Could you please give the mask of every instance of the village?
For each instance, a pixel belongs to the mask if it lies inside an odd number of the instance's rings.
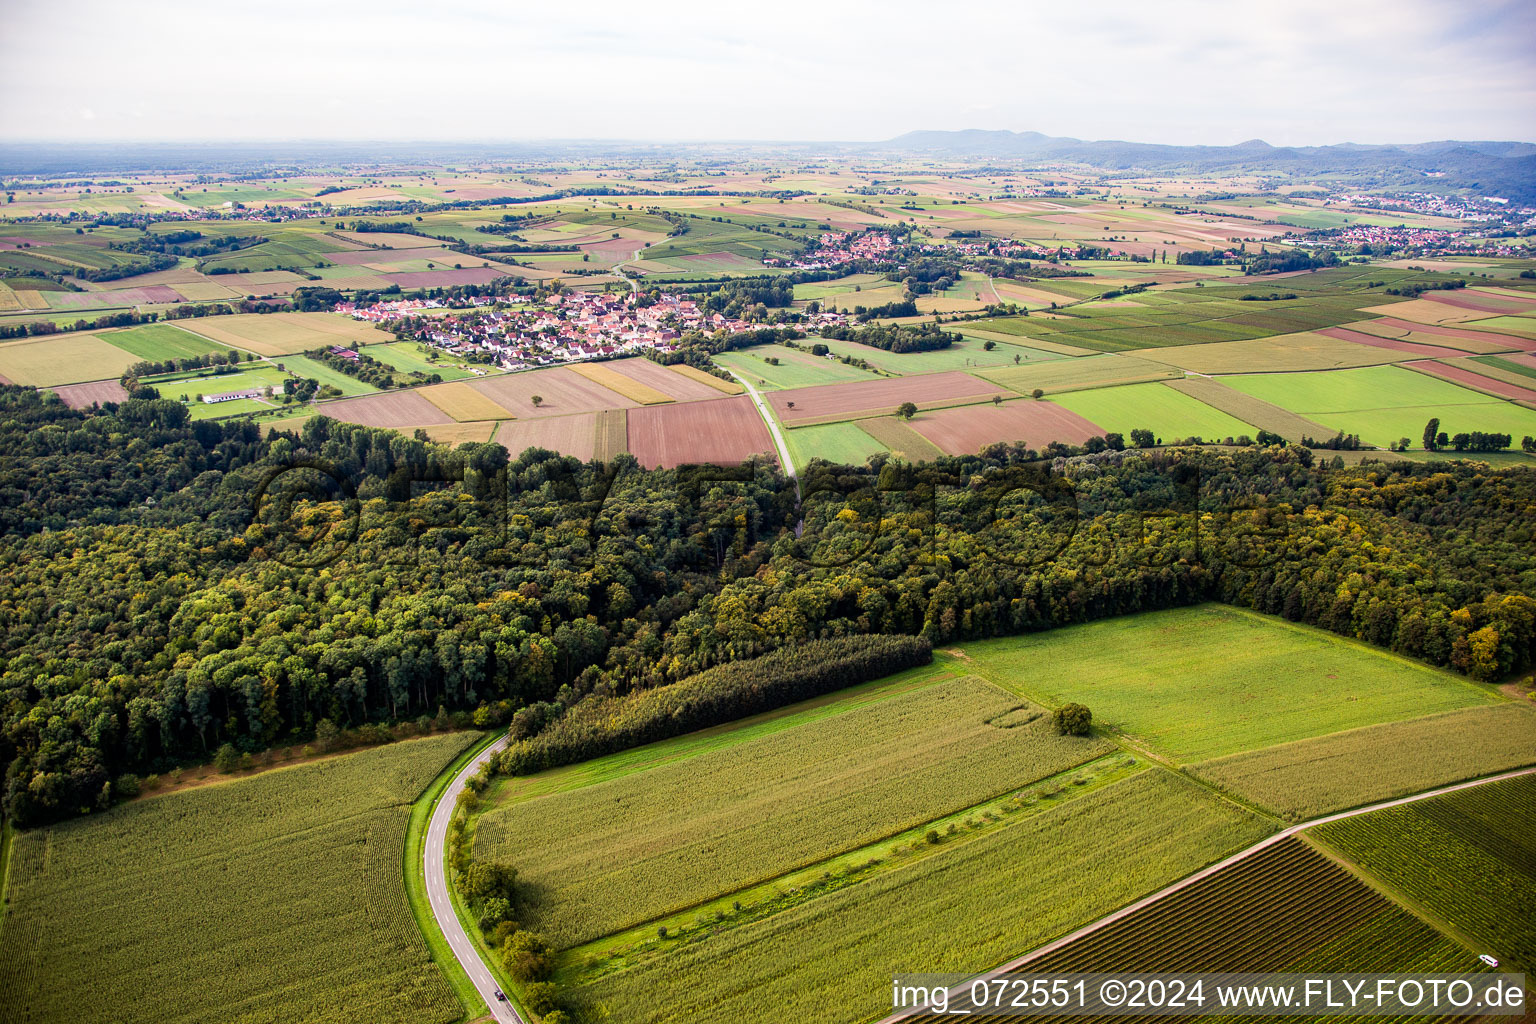
[[[488,363],[510,371],[675,349],[685,333],[740,333],[758,326],[746,321],[703,311],[692,299],[670,294],[655,296],[569,290],[535,301],[516,296],[472,298],[468,309],[450,309],[438,299],[407,299],[362,306],[340,303],[334,311],[385,327],[406,338],[426,343],[449,355]]]

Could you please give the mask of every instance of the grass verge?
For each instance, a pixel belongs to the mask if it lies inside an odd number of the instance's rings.
[[[434,808],[448,784],[467,762],[495,740],[497,733],[491,733],[465,750],[444,769],[413,804],[407,831],[403,864],[407,897],[412,913],[435,962],[466,1013],[466,1020],[473,1020],[487,1014],[489,1010],[450,948],[432,913],[426,890],[423,858],[428,825]]]

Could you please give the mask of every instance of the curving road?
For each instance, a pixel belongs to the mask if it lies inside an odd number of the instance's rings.
[[[433,809],[424,846],[424,871],[430,907],[437,924],[458,960],[496,1020],[502,1024],[527,1024],[510,1002],[497,1001],[495,993],[500,987],[455,913],[449,893],[446,872],[446,837],[458,796],[465,787],[466,779],[508,743],[503,735],[471,759],[449,783]]]
[[[976,980],[991,980],[1016,971],[1021,967],[1183,889],[1288,837],[1317,826],[1367,813],[1399,806],[1474,787],[1536,773],[1535,766],[1483,778],[1436,788],[1431,790],[1316,818],[1287,828],[1134,903],[1128,905],[980,976]],[[924,1012],[925,1006],[895,1012],[877,1023],[892,1024]],[[951,990],[952,1005],[961,1005],[971,981]]]

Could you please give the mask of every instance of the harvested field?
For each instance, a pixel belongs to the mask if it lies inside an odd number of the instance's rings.
[[[420,389],[420,394],[443,412],[455,420],[464,423],[475,421],[490,421],[512,418],[513,414],[498,403],[464,382],[451,382]]]
[[[1051,401],[1015,400],[996,405],[990,403],[937,410],[919,415],[909,425],[949,455],[972,455],[985,445],[996,442],[1021,442],[1038,450],[1053,440],[1076,445],[1104,432],[1093,423]]]
[[[1117,972],[1283,972],[1306,968],[1313,971],[1451,971],[1463,968],[1470,954],[1294,835],[1025,964],[1020,973]],[[1039,1013],[1026,1019],[1047,1024],[1085,1019]],[[954,1018],[948,1015],[921,1015],[910,1018],[912,1024],[934,1024]],[[950,1014],[971,1012],[966,1001],[951,1001]]]
[[[1425,360],[1402,364],[1406,367],[1488,393],[1509,399],[1528,402],[1536,401],[1536,389],[1493,378],[1464,367],[1430,360]]]
[[[1476,312],[1458,308],[1443,303],[1433,302],[1426,298],[1417,298],[1402,302],[1361,308],[1359,312],[1380,317],[1391,317],[1423,324],[1441,324],[1471,319],[1477,316]]]
[[[1115,354],[1098,354],[1090,356],[1002,368],[986,368],[976,371],[978,375],[1023,395],[1029,395],[1037,388],[1047,394],[1164,379],[1182,376],[1179,371],[1138,356]]]
[[[489,441],[497,425],[496,421],[470,422],[426,425],[422,427],[433,441],[441,444],[456,445],[467,442],[485,442]]]
[[[52,389],[65,404],[74,409],[87,408],[93,404],[125,401],[128,396],[118,380],[105,380],[94,382],[59,386]]]
[[[470,385],[519,417],[550,416],[615,408],[627,408],[636,405],[634,401],[591,380],[566,366],[542,370],[494,376],[470,381]],[[543,400],[536,407],[532,400],[536,395]]]
[[[1323,426],[1280,407],[1228,387],[1216,379],[1205,377],[1186,377],[1181,379],[1167,381],[1165,385],[1237,419],[1276,434],[1290,441],[1300,441],[1301,437],[1325,438],[1334,432]]]
[[[911,462],[931,461],[945,454],[940,448],[905,422],[893,416],[857,420],[857,426],[891,451],[893,455]]]
[[[712,389],[731,395],[741,394],[744,390],[741,384],[734,381],[725,380],[697,368],[684,363],[678,363],[665,368],[670,371],[678,374],[686,378],[703,384]]]
[[[630,375],[604,364],[596,363],[577,363],[568,367],[571,371],[584,377],[641,405],[654,405],[674,401],[672,396]]]
[[[505,447],[514,458],[530,447],[542,448],[585,461],[594,458],[594,428],[597,417],[603,414],[590,412],[561,416],[554,416],[503,422],[494,434],[493,440]]]
[[[718,398],[721,393],[738,394],[742,390],[740,385],[720,379],[691,367],[692,375],[677,372],[678,366],[664,366],[646,358],[631,358],[601,364],[620,374],[673,399],[682,401]]]
[[[775,460],[773,442],[754,404],[748,395],[713,400],[636,408],[628,413],[627,448],[645,468],[667,468],[696,463],[736,464],[757,455]]]
[[[1521,301],[1500,296],[1476,292],[1470,289],[1463,290],[1426,292],[1424,296],[1428,300],[1461,309],[1497,314],[1521,314],[1536,308],[1536,303]]]
[[[1512,702],[1450,711],[1328,734],[1210,760],[1189,767],[1199,777],[1291,820],[1304,820],[1343,809],[1378,802],[1468,779],[1536,763],[1536,710]]]
[[[116,347],[93,335],[72,333],[53,335],[31,340],[0,343],[0,375],[19,385],[46,386],[96,381],[118,377],[140,359],[132,354]]]
[[[177,325],[220,344],[250,351],[260,355],[273,356],[297,353],[327,345],[347,345],[354,341],[363,344],[392,341],[392,336],[368,324],[330,313],[272,313],[223,316],[178,321]]]
[[[449,424],[456,422],[450,416],[415,390],[407,390],[342,400],[324,404],[320,411],[335,419],[369,426],[395,428]]]
[[[624,409],[613,409],[595,413],[593,457],[603,462],[607,462],[628,451],[627,445],[628,411]]]
[[[1455,326],[1416,323],[1396,318],[1385,318],[1351,324],[1352,329],[1387,337],[1437,344],[1479,354],[1522,348],[1530,344],[1523,339],[1507,335]]]
[[[1429,359],[1459,356],[1465,354],[1462,350],[1381,337],[1344,328],[1324,328],[1315,333],[1340,340]]]
[[[912,401],[921,409],[988,400],[993,396],[1011,397],[1005,389],[958,370],[941,373],[900,378],[850,382],[774,392],[767,396],[780,420],[789,426],[852,419],[893,412],[902,402]]]

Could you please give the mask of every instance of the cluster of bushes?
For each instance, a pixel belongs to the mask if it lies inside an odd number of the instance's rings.
[[[1466,287],[1466,280],[1457,278],[1452,280],[1407,283],[1394,287],[1388,287],[1384,294],[1414,298],[1427,291],[1461,289]]]
[[[593,758],[755,714],[930,662],[930,641],[920,637],[891,635],[885,636],[851,636],[813,640],[757,658],[719,665],[667,686],[637,691],[622,697],[589,696],[529,738],[513,744],[496,758],[500,771],[517,776]]]
[[[256,357],[250,353],[243,354],[232,349],[225,353],[206,353],[161,361],[142,361],[133,365],[124,376],[141,377],[209,368],[231,367],[242,361],[253,361]]]

